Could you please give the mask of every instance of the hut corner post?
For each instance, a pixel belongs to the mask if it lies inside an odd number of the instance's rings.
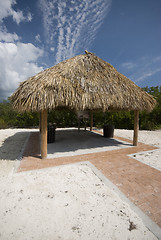
[[[90,131],[94,130],[93,129],[93,110],[91,110],[90,115]]]
[[[136,110],[134,112],[134,130],[133,141],[133,145],[136,146],[137,146],[138,142],[138,138],[139,126],[139,112],[140,111]]]
[[[47,157],[47,110],[45,109],[46,110],[42,110],[41,113],[41,157],[42,159],[46,159]]]

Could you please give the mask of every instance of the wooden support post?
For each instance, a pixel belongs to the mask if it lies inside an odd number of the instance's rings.
[[[42,110],[41,113],[41,157],[42,159],[46,159],[47,157],[47,110],[45,109],[46,110]]]
[[[85,126],[84,130],[86,131],[87,125],[87,120],[85,118],[84,123],[85,121]]]
[[[39,114],[39,131],[41,134],[41,111]]]
[[[78,118],[78,131],[80,131],[80,118]]]
[[[138,138],[139,126],[139,112],[140,111],[136,110],[134,112],[134,130],[133,141],[133,145],[136,146],[137,146],[138,142]]]
[[[93,110],[91,110],[90,115],[90,131],[92,131],[93,127]]]

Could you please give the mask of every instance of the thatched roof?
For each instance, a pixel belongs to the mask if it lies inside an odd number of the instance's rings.
[[[95,111],[99,109],[105,111],[109,109],[113,109],[138,110],[142,111],[143,110],[151,111],[154,107],[156,103],[152,96],[148,94],[126,77],[120,73],[110,64],[104,61],[92,53],[85,51],[85,54],[76,56],[60,63],[50,68],[43,71],[21,83],[19,87],[11,97],[14,109],[20,111],[40,111],[44,109],[54,109],[60,107],[67,107],[78,111],[91,109]]]

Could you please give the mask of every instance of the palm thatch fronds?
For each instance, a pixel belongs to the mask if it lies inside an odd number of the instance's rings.
[[[130,80],[119,72],[110,64],[104,61],[92,53],[85,51],[85,54],[79,55],[64,61],[50,68],[43,71],[21,83],[19,87],[11,97],[14,109],[20,111],[40,111],[48,108],[49,110],[61,107],[67,107],[78,111],[87,110],[99,110],[105,111],[109,109],[139,110],[140,111],[144,110],[151,111],[154,107],[156,103],[153,97],[144,91]]]

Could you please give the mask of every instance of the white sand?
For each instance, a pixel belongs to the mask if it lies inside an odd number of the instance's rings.
[[[138,239],[158,239],[145,226],[140,218],[131,210],[129,205],[121,200],[118,195],[101,181],[89,166],[78,164],[64,166],[21,173],[15,173],[14,168],[16,165],[16,161],[22,148],[23,144],[28,136],[28,130],[7,129],[9,130],[0,130],[0,155],[4,160],[0,156],[0,239],[5,240],[28,240],[32,239],[37,240],[56,240],[60,239],[65,240],[75,240],[79,239],[88,240],[112,240],[123,239],[127,240]],[[118,130],[117,134],[123,136],[128,134],[125,130]],[[153,139],[153,143],[151,138],[151,144],[158,144],[160,140],[158,135],[158,142]],[[130,225],[136,226],[134,230],[129,230]],[[146,132],[144,137],[147,139]],[[16,134],[22,132],[24,134]]]
[[[140,132],[139,130],[139,142],[140,142],[154,146],[158,147],[158,150],[147,152],[135,154],[133,155],[136,159],[157,169],[161,171],[161,130],[153,131],[145,131],[141,130]],[[117,136],[124,137],[131,140],[133,139],[133,131],[131,130],[120,130],[116,129],[115,131],[115,135]]]

